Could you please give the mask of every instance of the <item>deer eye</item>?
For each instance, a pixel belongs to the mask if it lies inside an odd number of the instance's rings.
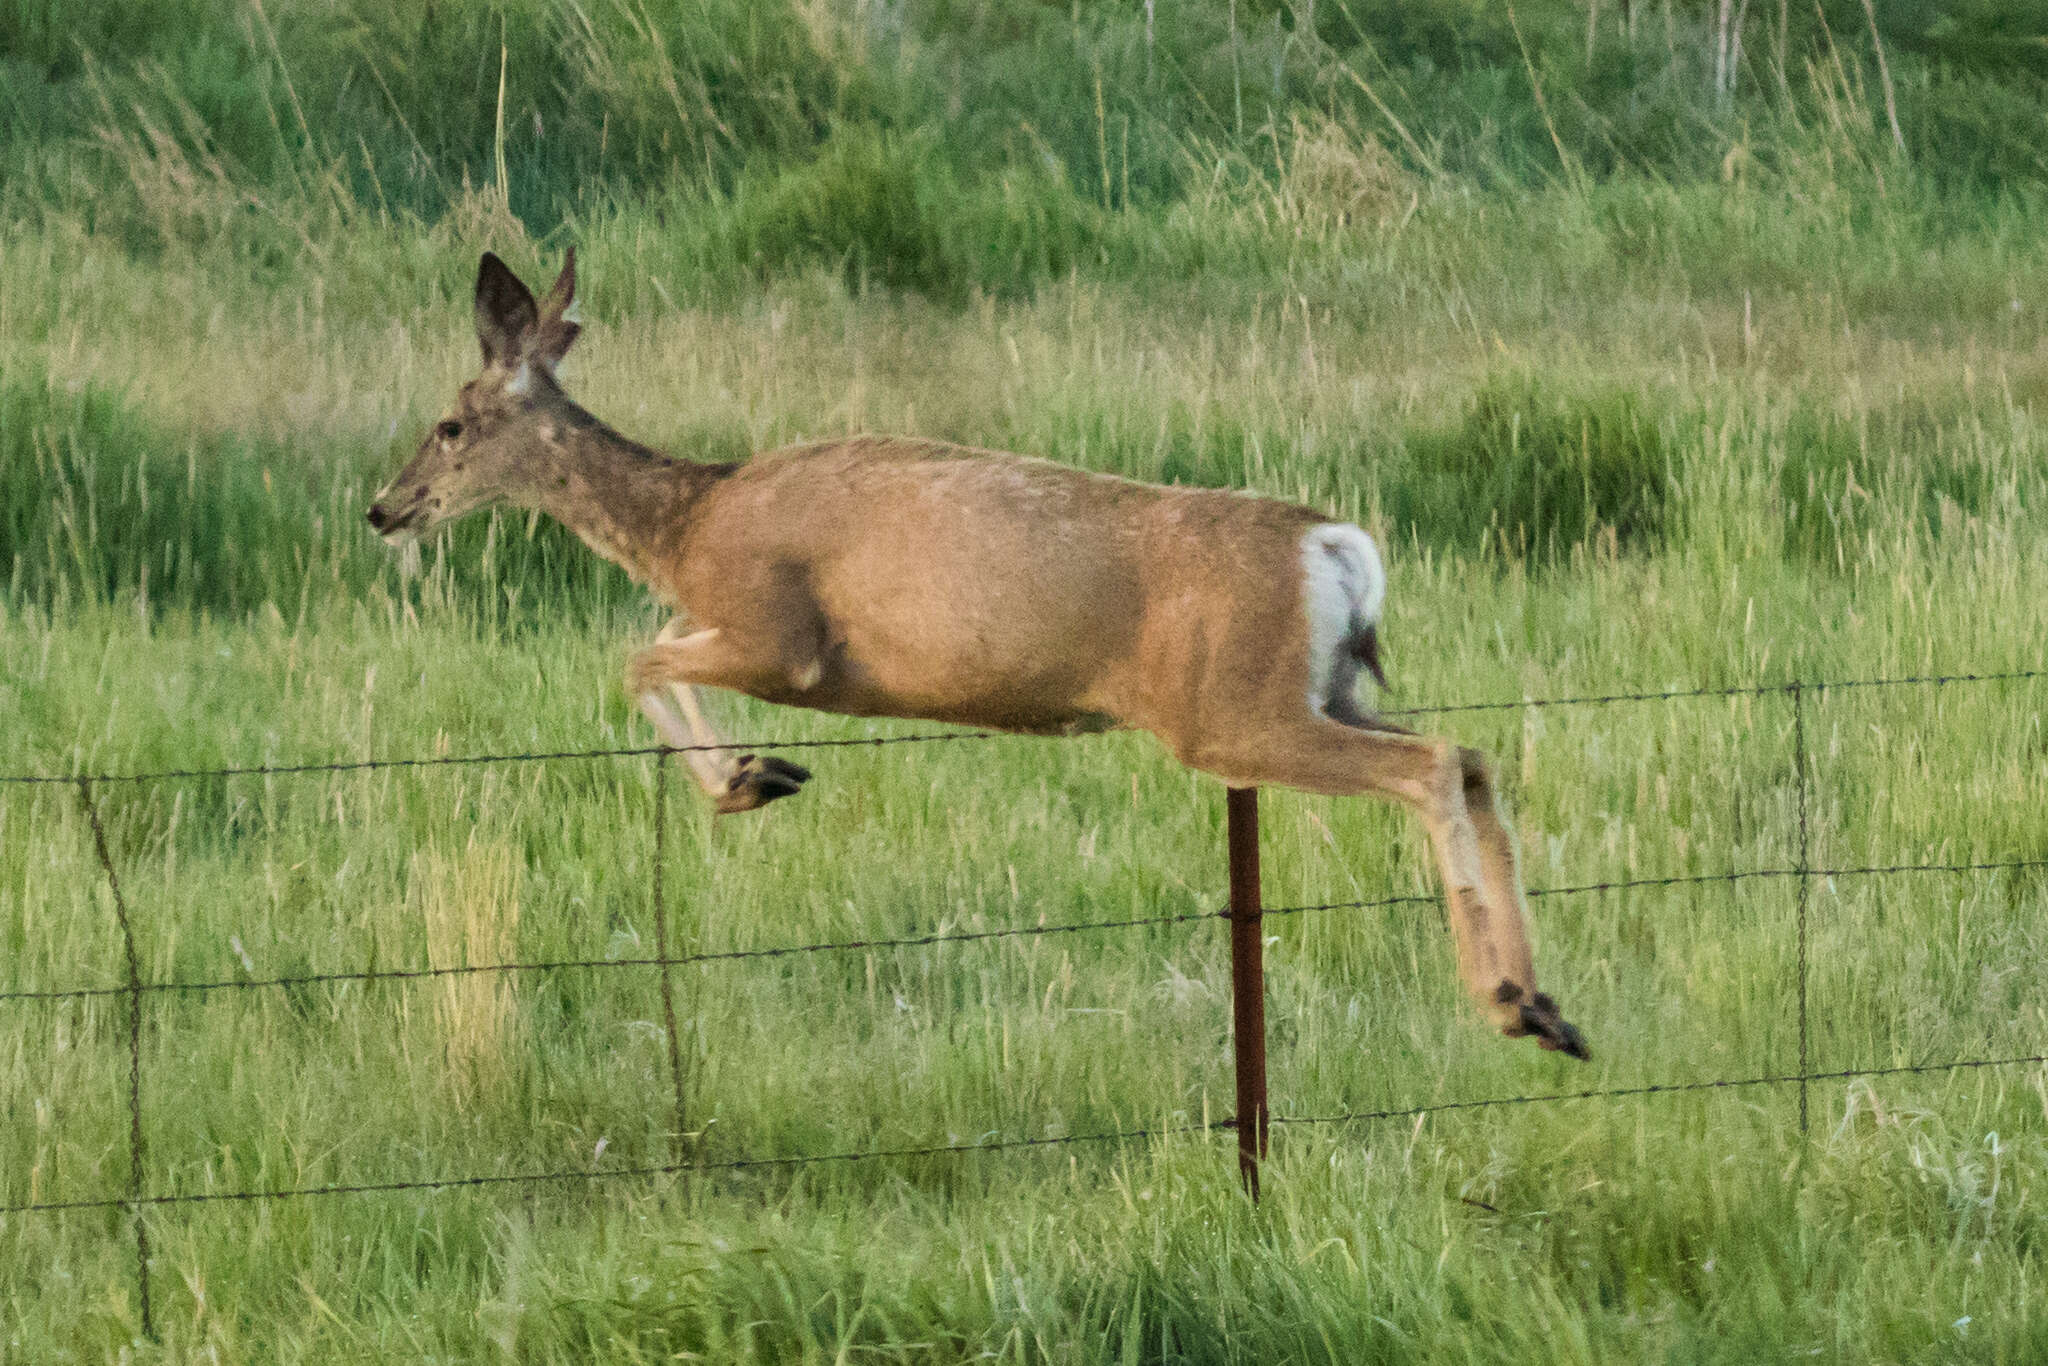
[[[439,438],[445,441],[453,441],[461,436],[463,429],[462,423],[453,419],[445,419],[436,426],[436,432]]]

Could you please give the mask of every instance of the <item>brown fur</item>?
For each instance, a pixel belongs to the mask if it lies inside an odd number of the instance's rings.
[[[649,587],[678,616],[628,667],[628,688],[670,744],[719,745],[695,692],[705,686],[843,714],[918,718],[1047,735],[1125,726],[1153,732],[1185,763],[1238,786],[1281,784],[1327,794],[1381,794],[1415,809],[1430,833],[1469,991],[1503,1029],[1583,1057],[1584,1041],[1536,988],[1514,849],[1483,757],[1441,739],[1416,736],[1361,711],[1349,695],[1313,707],[1302,537],[1331,519],[1310,509],[1243,493],[1149,485],[1027,457],[907,438],[861,437],[789,447],[731,466],[673,460],[616,434],[566,397],[552,372],[577,330],[563,315],[574,298],[573,258],[542,305],[497,260],[486,255],[478,279],[478,324],[486,368],[371,508],[370,522],[389,537],[419,532],[496,501],[544,510]],[[742,811],[797,792],[809,772],[777,758],[694,751],[686,757],[720,810]],[[1376,639],[1350,645],[1377,672]]]

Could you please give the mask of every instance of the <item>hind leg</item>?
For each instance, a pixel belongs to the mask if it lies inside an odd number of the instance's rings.
[[[1585,1058],[1585,1042],[1537,989],[1511,835],[1501,820],[1484,760],[1443,739],[1413,735],[1381,723],[1347,724],[1304,710],[1294,719],[1259,726],[1241,740],[1180,746],[1183,760],[1238,786],[1279,784],[1332,795],[1380,795],[1403,803],[1423,820],[1444,889],[1461,975],[1476,1004],[1510,1036],[1534,1035],[1542,1046]]]
[[[1458,752],[1464,813],[1471,825],[1479,875],[1478,902],[1486,907],[1523,907],[1515,845],[1483,754],[1463,747]],[[1549,995],[1523,987],[1535,979],[1525,930],[1500,945],[1502,971],[1494,988],[1496,1017],[1510,1036],[1535,1035],[1544,1045],[1578,1057],[1586,1057],[1586,1045],[1576,1029],[1562,1019]],[[1414,735],[1409,729],[1361,709],[1355,696],[1360,663],[1369,666],[1384,688],[1375,647],[1359,651],[1353,656],[1340,651],[1332,666],[1324,710],[1331,719],[1355,729],[1393,735]],[[1468,983],[1491,975],[1489,966],[1467,962],[1466,943],[1472,936],[1460,933],[1461,969]],[[1526,919],[1526,913],[1518,909],[1517,919]]]
[[[1485,899],[1494,905],[1521,905],[1522,887],[1514,838],[1503,814],[1487,761],[1477,750],[1459,749],[1465,811],[1474,829]],[[1512,1036],[1534,1035],[1545,1048],[1558,1049],[1578,1058],[1588,1057],[1588,1049],[1579,1031],[1562,1018],[1555,1003],[1547,994],[1532,989],[1506,1003],[1516,1007],[1518,1018],[1502,1027]],[[1520,974],[1512,980],[1534,986],[1534,968],[1525,934],[1520,945]]]

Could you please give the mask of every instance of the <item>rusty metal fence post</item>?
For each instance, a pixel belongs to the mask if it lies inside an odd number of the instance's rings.
[[[1256,788],[1228,788],[1226,805],[1230,903],[1234,1053],[1236,1081],[1236,1113],[1241,1175],[1246,1188],[1255,1201],[1260,1196],[1260,1165],[1267,1156],[1269,1140],[1264,1003],[1262,921]]]

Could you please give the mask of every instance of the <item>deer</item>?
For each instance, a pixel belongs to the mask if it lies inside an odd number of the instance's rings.
[[[367,510],[369,525],[399,547],[478,509],[503,505],[547,514],[646,588],[673,618],[627,663],[625,689],[668,748],[679,750],[718,813],[747,812],[799,793],[812,774],[792,761],[731,746],[705,716],[702,689],[856,717],[919,719],[1029,735],[1074,735],[1118,728],[1150,732],[1183,764],[1241,789],[1273,784],[1320,794],[1388,798],[1420,817],[1444,893],[1461,976],[1480,1011],[1504,1033],[1585,1060],[1586,1040],[1536,984],[1516,848],[1488,762],[1480,752],[1394,724],[1358,700],[1362,674],[1387,687],[1378,638],[1388,582],[1376,542],[1362,529],[1312,509],[1248,492],[1150,484],[1036,458],[909,437],[864,435],[799,444],[726,464],[672,457],[620,434],[567,396],[556,371],[578,334],[574,248],[542,299],[493,253],[481,256],[473,305],[483,366]]]

